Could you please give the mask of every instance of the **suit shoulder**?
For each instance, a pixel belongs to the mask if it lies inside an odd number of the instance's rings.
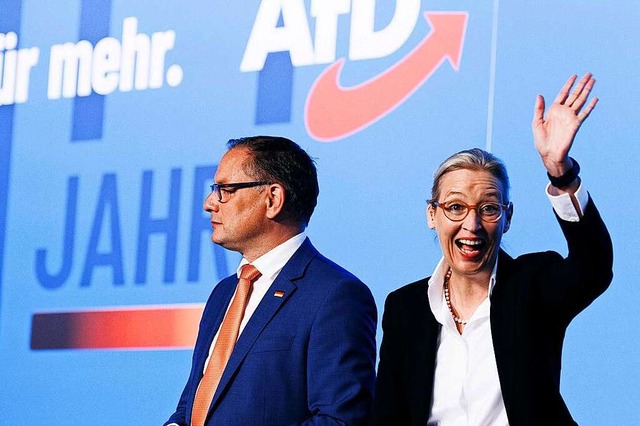
[[[564,258],[558,252],[552,251],[543,251],[541,252],[535,252],[522,254],[517,257],[510,262],[511,266],[520,267],[533,268],[540,267],[544,267],[548,266],[549,262],[555,262],[560,261]]]
[[[309,312],[316,310],[320,312],[332,312],[342,318],[349,318],[349,322],[356,318],[367,319],[369,325],[374,329],[377,321],[377,306],[371,289],[361,280],[348,270],[318,253],[307,265],[303,274],[297,279],[293,281],[298,287],[297,293],[301,299],[309,300],[310,304],[307,308]],[[340,313],[336,313],[336,307],[340,307]]]
[[[359,278],[345,268],[328,258],[319,253],[311,260],[308,267],[309,271],[315,274],[321,274],[329,279],[352,281],[362,282]]]
[[[387,300],[414,300],[426,294],[430,277],[427,277],[405,285],[389,293]]]
[[[425,278],[405,285],[391,292],[387,297],[384,304],[383,325],[387,332],[396,326],[403,328],[408,326],[411,330],[416,325],[415,321],[419,319],[426,320],[431,324],[432,314],[429,304],[428,293],[428,282],[429,278]]]
[[[282,278],[288,280],[297,287],[298,296],[314,298],[317,302],[321,300],[327,300],[333,297],[346,298],[365,302],[369,305],[374,305],[373,295],[369,287],[361,280],[345,268],[321,254],[307,239],[300,248],[283,268],[278,279]]]

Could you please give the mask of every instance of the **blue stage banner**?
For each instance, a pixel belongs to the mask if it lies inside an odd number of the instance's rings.
[[[640,1],[599,2],[427,0],[272,0],[233,2],[84,0],[68,1],[0,0],[0,384],[0,424],[47,425],[160,425],[171,415],[187,378],[201,309],[216,282],[236,271],[240,256],[211,244],[209,215],[201,208],[228,139],[254,135],[281,135],[295,140],[316,159],[320,182],[319,203],[307,233],[322,252],[369,284],[381,315],[388,292],[430,274],[440,258],[440,246],[426,224],[425,210],[434,169],[446,156],[465,148],[482,147],[504,159],[511,177],[514,218],[502,246],[513,256],[532,251],[567,251],[544,190],[547,178],[531,139],[531,121],[537,93],[551,102],[569,75],[592,72],[597,81],[593,94],[601,100],[580,131],[571,154],[580,161],[583,181],[604,217],[614,240],[615,276],[611,288],[572,323],[566,337],[561,388],[571,412],[580,425],[627,425],[639,423],[640,335],[635,324],[640,288],[634,281],[640,231],[640,187],[635,162],[640,156],[640,49]]]

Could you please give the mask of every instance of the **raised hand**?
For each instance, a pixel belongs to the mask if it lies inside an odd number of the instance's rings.
[[[545,99],[539,94],[536,99],[532,124],[535,146],[548,172],[553,176],[561,176],[573,166],[568,154],[576,134],[584,120],[588,117],[598,101],[595,97],[587,105],[587,99],[596,81],[588,72],[580,80],[570,94],[571,89],[577,79],[576,75],[571,76],[563,86],[545,115]]]

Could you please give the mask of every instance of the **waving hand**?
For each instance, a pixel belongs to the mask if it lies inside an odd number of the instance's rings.
[[[580,80],[572,91],[571,90],[577,79],[576,74],[568,79],[545,114],[545,99],[538,94],[535,104],[532,126],[535,146],[548,172],[553,176],[561,176],[573,166],[572,162],[569,157],[569,151],[574,141],[575,136],[584,121],[594,108],[599,99],[594,98],[587,104],[587,100],[596,80],[588,72]]]

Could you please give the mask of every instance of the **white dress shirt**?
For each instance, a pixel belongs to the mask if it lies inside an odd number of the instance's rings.
[[[433,400],[424,403],[431,403],[431,414],[428,420],[427,426],[508,426],[508,420],[500,386],[491,333],[490,316],[491,294],[496,281],[497,261],[493,269],[489,283],[487,297],[478,307],[460,335],[447,306],[442,286],[448,268],[443,257],[436,267],[428,284],[428,296],[430,308],[435,318],[442,326],[438,342],[434,380]],[[547,185],[546,192],[554,209],[560,218],[566,221],[579,221],[586,207],[588,200],[588,193],[581,185],[573,196],[577,201],[577,206],[581,211],[577,212],[570,194],[552,196]]]
[[[465,426],[508,426],[505,406],[502,397],[494,351],[490,325],[490,297],[486,298],[478,307],[464,328],[463,333],[459,333],[444,298],[442,285],[448,266],[442,258],[429,282],[428,295],[430,307],[436,319],[442,326],[438,341],[432,406],[428,425]],[[488,290],[489,297],[495,284],[497,263],[492,273]]]

